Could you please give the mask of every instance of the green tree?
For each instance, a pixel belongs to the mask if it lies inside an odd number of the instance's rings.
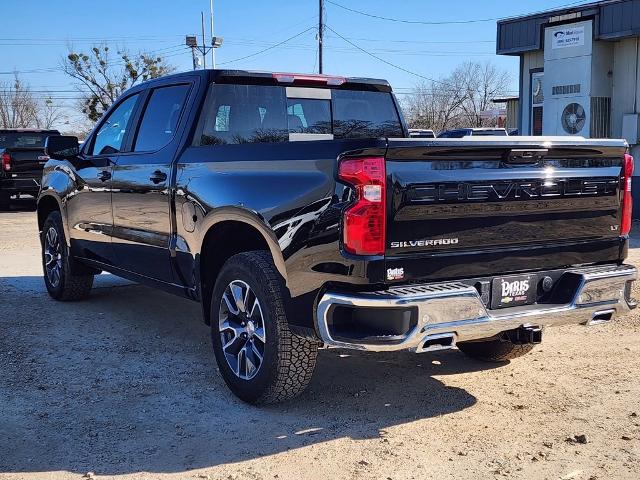
[[[77,81],[83,96],[79,106],[83,114],[92,122],[97,121],[102,115],[123,92],[137,83],[151,79],[158,78],[171,72],[175,69],[166,63],[160,56],[155,56],[149,53],[141,52],[133,56],[125,49],[119,49],[114,56],[108,44],[91,47],[89,53],[70,51],[62,63],[62,68],[65,73]]]

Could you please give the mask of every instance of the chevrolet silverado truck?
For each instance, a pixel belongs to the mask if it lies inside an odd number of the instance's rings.
[[[58,130],[24,129],[0,129],[0,211],[9,209],[11,197],[27,194],[37,198],[40,188],[40,182],[44,165],[48,159],[44,153],[44,144],[47,136],[59,135]]]
[[[320,346],[379,352],[402,350],[422,352],[455,347],[474,358],[500,362],[526,354],[540,341],[545,326],[605,322],[635,306],[630,293],[637,269],[625,263],[631,225],[631,180],[633,161],[623,140],[597,140],[578,137],[493,137],[458,139],[412,139],[388,82],[374,79],[223,70],[207,70],[167,76],[130,88],[106,113],[80,149],[76,137],[50,136],[37,211],[45,282],[49,294],[56,300],[79,300],[89,295],[95,274],[105,271],[200,302],[205,322],[210,325],[213,349],[222,378],[239,398],[255,404],[283,401],[300,393],[310,381]]]

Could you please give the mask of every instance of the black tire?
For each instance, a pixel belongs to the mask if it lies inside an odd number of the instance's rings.
[[[10,195],[6,192],[1,192],[0,190],[0,211],[6,211],[10,209]]]
[[[234,255],[223,265],[213,289],[211,305],[211,330],[213,347],[219,369],[224,380],[233,393],[244,401],[255,405],[281,402],[296,397],[306,388],[312,376],[316,363],[318,343],[295,335],[290,331],[287,319],[287,308],[289,293],[268,252],[262,251],[253,251]],[[238,290],[245,284],[248,288],[242,293],[244,309],[232,303],[237,312],[233,313],[223,295],[236,297],[232,285]],[[238,352],[237,362],[233,361],[234,351],[246,349],[244,355],[245,368],[242,368],[241,353]],[[231,322],[234,328],[225,328],[220,325],[228,327]],[[251,357],[251,363],[247,364],[247,356]],[[227,348],[223,347],[223,335]],[[236,369],[232,368],[231,363],[235,363]],[[251,297],[253,305],[249,306]],[[227,359],[230,354],[232,360]]]
[[[79,273],[70,267],[73,262],[66,241],[60,212],[56,211],[49,214],[44,223],[41,235],[42,255],[44,281],[48,292],[51,297],[60,301],[72,301],[84,299],[89,295],[93,284],[94,275],[83,272]],[[46,235],[54,236],[54,232],[57,239],[58,248],[54,249]],[[52,273],[52,261],[58,270],[57,276]],[[55,251],[58,255],[56,261]]]
[[[528,353],[534,348],[535,344],[515,344],[506,339],[500,338],[489,340],[458,343],[457,346],[462,352],[471,357],[482,361],[491,362],[502,362],[520,357]]]

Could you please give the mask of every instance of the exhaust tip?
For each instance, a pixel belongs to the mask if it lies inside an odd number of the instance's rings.
[[[446,333],[444,334],[428,335],[420,346],[416,350],[417,353],[421,353],[441,350],[454,348],[456,345],[456,333]]]
[[[611,320],[615,311],[614,309],[605,310],[596,312],[592,315],[592,319],[586,322],[586,325],[590,326],[605,323]]]

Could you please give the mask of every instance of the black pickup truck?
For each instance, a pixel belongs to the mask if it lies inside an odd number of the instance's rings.
[[[95,274],[106,271],[198,301],[212,333],[213,347],[221,374],[233,392],[248,403],[283,401],[301,392],[311,379],[319,346],[375,351],[409,350],[419,352],[455,347],[476,358],[499,362],[522,355],[540,341],[544,326],[603,322],[636,306],[629,293],[637,271],[625,263],[631,220],[630,186],[633,161],[623,140],[588,140],[578,137],[496,137],[457,139],[411,139],[388,82],[372,79],[239,71],[209,70],[169,76],[133,87],[114,104],[80,149],[76,137],[50,137],[37,212],[43,251],[44,282],[52,298],[71,301],[88,296]]]
[[[44,152],[44,144],[47,136],[59,135],[58,130],[24,129],[0,129],[0,156],[1,160],[0,173],[0,210],[8,209],[11,196],[25,194],[37,197],[40,187],[40,182],[44,165],[48,159]]]

